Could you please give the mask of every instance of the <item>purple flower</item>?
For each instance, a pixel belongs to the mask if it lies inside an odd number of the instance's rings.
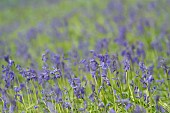
[[[136,86],[135,85],[134,92],[135,94],[139,93],[138,87]]]
[[[145,53],[144,48],[143,50],[144,44],[141,42],[137,42],[138,46],[136,52],[137,56],[140,57],[146,58],[144,57],[146,56]]]
[[[128,59],[124,58],[123,65],[124,63],[124,70],[126,71],[130,70],[130,63]]]
[[[140,21],[137,25],[137,27],[136,25],[139,35],[142,35],[144,32],[144,27],[142,22]]]
[[[105,38],[102,39],[97,41],[96,46],[95,44],[96,49],[96,53],[99,53],[103,50],[107,50],[108,51],[109,40]]]
[[[104,108],[105,106],[103,102],[100,102],[98,106],[101,108]]]
[[[74,88],[79,87],[81,84],[81,82],[79,78],[73,78],[70,84],[71,84],[71,87]]]
[[[146,110],[144,108],[137,105],[136,106],[133,112],[134,113],[146,113]]]
[[[95,86],[96,85],[92,84],[91,85],[92,92],[95,92]]]
[[[102,69],[102,74],[100,75],[104,78],[107,77],[108,69],[107,71],[107,67],[106,69]]]
[[[97,30],[102,33],[105,34],[107,33],[106,29],[103,27],[105,26],[103,26],[98,23],[95,24]]]
[[[154,65],[152,65],[148,67],[148,71],[147,74],[151,75],[153,73]]]
[[[4,56],[4,60],[8,63],[9,66],[12,66],[14,63],[14,61],[9,58],[9,55],[5,55],[7,56]]]
[[[34,109],[37,109],[38,107],[39,106],[34,106]]]
[[[139,60],[138,57],[134,57],[132,60],[133,63],[137,62],[135,63],[139,64]]]
[[[22,103],[23,103],[23,99],[21,98],[23,98],[21,94],[16,94],[15,96],[15,100],[17,100]],[[19,96],[19,100],[17,99]]]
[[[149,95],[148,97],[145,93],[143,96],[145,102],[148,103],[149,103]]]
[[[37,29],[36,28],[32,28],[28,30],[26,34],[26,38],[29,40],[30,40],[37,37]]]
[[[71,106],[69,102],[65,102],[62,104],[63,108],[66,108],[71,109]]]
[[[144,73],[146,70],[147,69],[143,62],[139,62],[139,66],[142,72]]]
[[[154,11],[155,7],[156,9],[157,3],[153,1],[151,2],[149,2],[148,5],[148,9],[152,10],[153,9]]]
[[[157,105],[160,98],[160,96],[158,94],[155,98],[156,103]]]
[[[110,67],[111,72],[115,72],[118,68],[118,64],[117,60],[112,60],[112,64],[111,62]]]
[[[24,60],[27,60],[31,58],[31,56],[28,52],[29,47],[28,49],[28,43],[21,39],[17,39],[19,40],[15,40],[17,50],[16,53],[17,57],[24,58]]]
[[[61,19],[57,18],[54,18],[51,23],[51,26],[53,30],[57,30],[56,29],[63,26]]]
[[[93,103],[95,99],[94,98],[94,94],[92,93],[89,97],[89,98]]]
[[[126,40],[125,41],[126,37],[127,29],[125,26],[121,26],[123,27],[119,27],[119,33],[117,38],[113,40],[116,42],[116,43],[122,46],[126,47],[128,44]]]
[[[130,103],[129,99],[118,99],[116,102],[124,104]]]
[[[153,49],[158,51],[161,52],[163,50],[161,40],[159,39],[155,39],[151,44],[151,45]]]
[[[98,63],[93,59],[91,59],[90,62],[90,67],[92,71],[96,71],[98,68]]]
[[[21,83],[20,86],[21,89],[25,87],[25,84]]]
[[[125,19],[124,15],[118,14],[119,15],[115,15],[113,18],[115,22],[115,23],[119,23],[124,20],[125,20]]]
[[[9,56],[10,55],[6,55],[5,57],[4,55],[4,60],[8,63],[9,63],[9,59],[10,61]]]
[[[19,87],[15,87],[14,90],[15,92],[19,92],[20,90],[20,88]]]
[[[154,80],[153,76],[151,75],[149,75],[148,79],[147,77],[147,82],[150,83]]]
[[[16,68],[18,71],[22,71],[22,70],[21,66],[17,64]]]
[[[16,105],[16,101],[15,100],[11,100],[11,104],[9,108],[9,113],[13,113],[15,110],[17,106]]]
[[[114,109],[112,107],[109,111],[109,113],[116,113]]]
[[[109,86],[111,86],[110,80],[106,77],[102,77],[104,82],[107,82],[105,83]]]
[[[74,93],[77,98],[84,98],[85,92],[85,88],[83,87],[78,87],[74,88]]]
[[[168,56],[170,56],[170,42],[167,42],[167,50],[166,51]]]
[[[51,113],[57,113],[54,108],[54,105],[50,102],[46,102],[46,105],[49,109]]]
[[[164,69],[164,72],[167,73],[169,68],[166,63],[166,60],[164,58],[160,57],[158,59],[158,68],[162,67],[160,68]]]
[[[14,90],[15,92],[19,92],[21,89],[25,87],[25,84],[22,84],[21,82],[20,87],[15,87]]]
[[[47,54],[48,55],[50,51],[47,49],[45,53],[45,54],[42,55],[42,61],[45,62],[48,60]]]
[[[127,104],[125,109],[128,110],[132,105],[133,104],[129,103]]]
[[[102,86],[100,86],[98,90],[98,93],[100,93],[101,89],[104,87]]]
[[[6,111],[8,109],[7,104],[7,102],[4,102],[3,111]]]

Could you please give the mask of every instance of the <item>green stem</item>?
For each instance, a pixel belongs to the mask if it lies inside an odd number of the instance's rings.
[[[27,82],[26,85],[26,89],[28,96],[27,95],[28,99],[28,103],[30,107],[30,95],[28,91]]]
[[[24,98],[22,95],[23,105],[24,107],[27,112],[27,110],[25,103]],[[20,84],[20,82],[17,75],[16,74],[16,79],[18,83],[19,86]],[[22,89],[21,92],[23,95]]]
[[[127,70],[126,73],[126,77],[127,83],[126,83],[128,87],[130,96],[133,102],[134,100],[135,102],[134,96],[129,83],[129,78]]]
[[[34,84],[32,80],[30,80],[33,87],[34,93],[34,98],[36,99],[36,103],[38,103],[37,99],[38,100],[36,93],[36,90]]]

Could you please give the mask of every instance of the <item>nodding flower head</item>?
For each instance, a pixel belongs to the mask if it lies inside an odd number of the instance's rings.
[[[4,60],[8,63],[9,66],[12,66],[14,63],[14,61],[9,58],[9,55],[5,55],[7,56],[4,56]]]

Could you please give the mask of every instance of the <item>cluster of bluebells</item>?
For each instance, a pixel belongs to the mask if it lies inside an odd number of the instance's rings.
[[[128,112],[138,113],[161,112],[170,112],[169,102],[170,98],[170,67],[169,63],[170,49],[170,39],[169,28],[165,26],[166,22],[160,25],[157,25],[157,20],[151,17],[147,17],[139,15],[142,11],[145,15],[146,12],[153,13],[157,16],[162,14],[159,9],[158,4],[160,2],[150,2],[146,5],[139,2],[135,3],[136,5],[129,7],[125,6],[123,1],[117,0],[109,0],[107,5],[101,10],[94,8],[94,12],[100,12],[99,14],[103,19],[103,24],[96,20],[99,15],[84,11],[82,14],[90,20],[94,26],[96,35],[92,35],[88,25],[81,17],[80,20],[83,27],[80,34],[75,30],[70,21],[78,12],[76,9],[60,18],[53,18],[48,28],[43,22],[38,23],[37,26],[30,28],[23,33],[18,33],[18,39],[15,39],[16,49],[16,58],[9,49],[6,56],[6,45],[10,45],[8,41],[0,41],[0,48],[2,44],[3,50],[0,50],[0,62],[2,60],[0,76],[0,107],[2,106],[0,112],[4,113],[23,112],[43,112],[47,113],[84,112],[107,112],[111,113]],[[49,46],[43,45],[47,48],[53,45],[56,51],[56,43],[66,45],[70,43],[75,44],[66,51],[65,48],[57,48],[57,52],[49,49],[42,52],[40,47],[33,42],[39,40],[39,35],[48,35],[50,42]],[[70,41],[74,36],[80,40]],[[34,51],[30,46],[36,46]],[[32,50],[37,54],[30,54]],[[92,45],[93,50],[89,49]],[[43,57],[39,58],[41,53]],[[170,4],[168,0],[166,4]],[[102,36],[107,38],[99,38]],[[93,39],[89,37],[97,37]],[[33,57],[37,55],[37,59]],[[21,58],[21,62],[17,61]]]
[[[104,46],[100,46],[99,51],[91,50],[85,57],[81,59],[79,54],[77,53],[75,49],[68,52],[68,56],[64,55],[64,53],[56,54],[49,50],[46,50],[42,57],[42,69],[35,69],[31,67],[24,68],[17,64],[11,59],[9,55],[3,57],[5,62],[6,60],[7,65],[2,65],[1,88],[0,87],[1,96],[1,100],[3,103],[3,107],[2,112],[15,111],[20,110],[17,103],[23,104],[28,104],[28,99],[26,102],[26,98],[30,95],[32,97],[37,97],[30,100],[35,104],[33,109],[38,109],[42,107],[41,103],[44,103],[46,107],[42,108],[44,112],[61,112],[57,106],[58,105],[64,110],[66,109],[73,112],[75,111],[84,112],[92,111],[95,109],[91,109],[92,104],[100,111],[116,112],[121,107],[121,111],[144,112],[149,109],[150,110],[151,102],[153,107],[157,110],[163,112],[167,108],[163,108],[159,103],[159,100],[162,96],[160,92],[164,86],[167,86],[165,90],[167,93],[166,98],[170,98],[168,91],[170,90],[168,85],[169,76],[170,70],[165,60],[161,57],[159,57],[156,65],[154,64],[148,66],[142,61],[134,62],[131,57],[138,55],[138,51],[137,53],[122,54],[122,52],[115,54],[116,53],[110,54],[106,52],[108,48],[104,48]],[[156,74],[160,72],[168,76],[164,77]],[[125,53],[128,53],[130,51],[128,50],[121,50]],[[104,54],[101,53],[102,49],[104,49],[106,53]],[[77,105],[76,101],[80,100],[80,105]],[[143,104],[137,102],[142,100]],[[131,48],[130,47],[129,43],[127,48]],[[144,49],[141,53],[145,52]],[[12,91],[15,95],[11,94]],[[100,42],[97,44],[101,44]]]

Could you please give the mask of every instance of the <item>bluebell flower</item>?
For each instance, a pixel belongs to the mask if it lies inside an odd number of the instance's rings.
[[[109,113],[116,113],[116,112],[112,107],[109,111]]]
[[[136,27],[138,31],[138,34],[141,35],[144,33],[144,27],[142,21],[139,21],[139,22]]]
[[[20,90],[20,88],[19,87],[15,87],[14,90],[15,92],[19,92]]]
[[[119,99],[115,101],[122,104],[125,104],[130,103],[129,99]]]
[[[98,106],[101,108],[104,108],[105,106],[103,102],[100,102]]]
[[[156,40],[152,41],[151,45],[153,49],[159,52],[163,50],[162,43],[159,42],[162,40],[158,39],[154,39]]]
[[[57,18],[53,18],[50,24],[53,30],[57,30],[56,29],[63,26],[63,24],[61,20],[62,19]]]
[[[35,104],[34,109],[37,109],[39,107],[36,105]]]
[[[89,97],[89,98],[93,103],[95,99],[94,97],[94,94],[92,93]]]
[[[135,63],[139,64],[139,58],[137,57],[133,57],[132,60],[133,63]]]
[[[21,94],[15,94],[15,100],[17,100],[22,103],[23,103],[23,98]],[[17,99],[19,96],[19,100]]]
[[[169,57],[170,55],[170,42],[167,42],[167,48],[166,52]]]
[[[22,71],[22,70],[21,66],[17,64],[16,68],[19,72]]]
[[[103,87],[104,86],[100,86],[98,89],[98,93],[100,93],[100,92]]]
[[[116,22],[114,23],[119,23],[123,21],[124,19],[125,21],[125,19],[124,15],[118,14],[119,15],[115,15],[113,18],[113,20]]]
[[[107,33],[107,30],[103,27],[105,26],[103,26],[98,23],[95,24],[97,30],[102,33],[105,34]]]
[[[150,10],[154,10],[157,6],[157,2],[151,1],[153,2],[149,2],[148,5],[148,9]]]
[[[66,108],[71,109],[71,104],[69,102],[65,102],[62,104],[63,108]]]
[[[126,108],[124,109],[128,110],[132,105],[133,104],[129,103],[127,105],[126,103]]]
[[[143,62],[139,62],[139,66],[141,71],[144,73],[146,70],[147,69]]]
[[[26,36],[26,37],[29,41],[30,40],[34,38],[36,38],[38,33],[37,34],[37,29],[35,28],[31,28],[27,31]]]
[[[5,55],[7,56],[4,56],[4,60],[8,63],[9,66],[13,66],[11,65],[15,64],[14,61],[9,58],[9,55]]]
[[[146,113],[146,110],[144,108],[137,105],[136,106],[133,112],[134,113]]]
[[[17,108],[16,101],[15,100],[11,100],[11,104],[9,108],[9,113],[13,113],[16,109]]]
[[[4,55],[4,60],[8,63],[9,63],[9,59],[10,61],[9,56],[10,55],[6,55],[5,57]]]
[[[136,86],[135,85],[134,92],[135,94],[139,93],[138,87]]]
[[[85,111],[87,108],[87,103],[88,102],[84,101],[84,107],[83,108],[79,108],[80,113],[81,112],[85,112]]]
[[[109,43],[108,39],[104,38],[102,39],[97,41],[96,45],[95,46],[96,50],[95,48],[95,51],[98,55],[102,50],[104,50],[108,51],[108,47]],[[96,54],[96,56],[97,56],[97,55]]]
[[[27,43],[25,42],[21,39],[15,41],[17,50],[16,53],[17,57],[19,57],[20,59],[20,57],[24,59],[25,61],[31,58],[31,56],[28,51],[29,48]],[[24,36],[20,37],[23,38],[23,37]]]
[[[168,73],[168,69],[170,69],[170,67],[167,66],[166,59],[165,59],[162,57],[158,57],[158,68],[162,68],[166,74]]]
[[[145,80],[149,83],[151,83],[154,79],[152,75],[148,75],[150,76]]]
[[[129,60],[125,58],[123,62],[124,66],[124,70],[126,71],[130,70],[130,64]]]
[[[93,59],[91,59],[90,62],[90,67],[92,71],[96,71],[98,68],[98,63]]]
[[[143,96],[145,102],[148,103],[149,103],[149,95],[148,97],[145,93]]]
[[[148,75],[152,75],[153,73],[154,65],[152,65],[148,67],[147,75],[148,73]]]
[[[7,109],[8,111],[7,103],[8,102],[4,102],[3,109],[4,113]]]
[[[114,41],[118,44],[122,46],[125,46],[126,48],[127,44],[127,43],[125,39],[126,39],[127,28],[124,26],[123,26],[119,28],[119,32],[118,36]]]
[[[47,55],[51,52],[47,49],[43,55],[42,53],[42,61],[45,62],[49,59],[48,58]]]
[[[91,85],[92,92],[95,92],[95,86],[96,85],[92,84]]]
[[[54,108],[55,106],[50,102],[46,102],[46,105],[49,109],[51,113],[57,113],[57,110],[56,112]]]

